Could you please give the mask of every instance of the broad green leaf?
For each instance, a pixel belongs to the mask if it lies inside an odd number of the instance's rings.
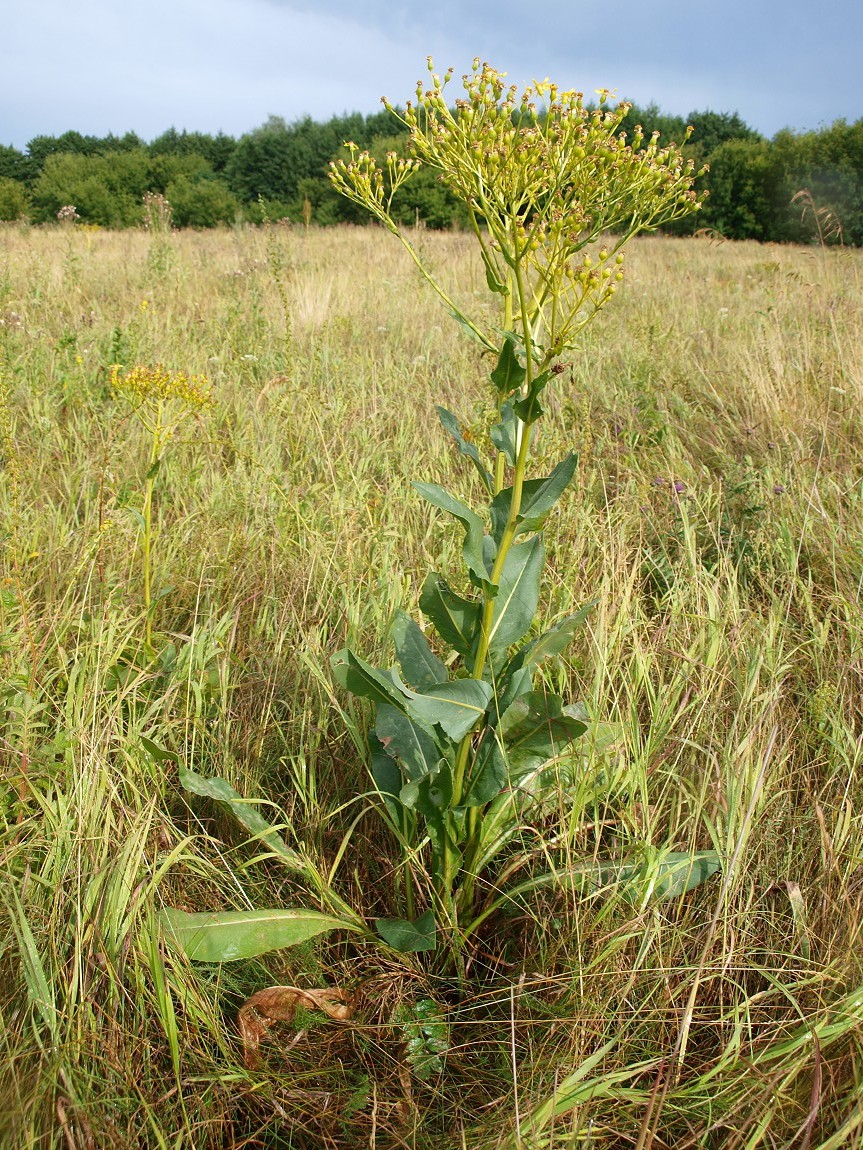
[[[521,696],[510,705],[501,717],[498,730],[505,743],[505,752],[511,768],[528,769],[554,758],[586,731],[587,725],[564,707],[559,695],[533,690]]]
[[[312,911],[300,909],[279,910],[275,909],[229,912],[190,913],[174,909],[161,911],[158,916],[169,944],[193,960],[212,963],[247,959],[304,942],[316,936],[336,929],[360,930],[359,924]]]
[[[591,884],[600,891],[610,886],[622,887],[624,892],[637,901],[646,895],[656,899],[677,898],[697,887],[722,869],[721,855],[713,850],[690,852],[667,852],[659,856],[656,860],[633,863],[599,862]]]
[[[434,769],[442,757],[442,751],[438,746],[431,730],[423,724],[418,723],[391,706],[381,704],[376,712],[375,734],[387,755],[404,763],[407,779],[417,779]]]
[[[396,611],[392,629],[392,635],[396,650],[396,655],[405,680],[414,687],[421,690],[447,679],[447,667],[433,652],[424,633],[415,621],[403,611]]]
[[[515,465],[518,450],[517,439],[518,421],[510,402],[505,402],[501,408],[501,420],[490,428],[490,439],[497,450],[503,453],[510,467]]]
[[[215,801],[227,807],[240,824],[270,848],[288,868],[299,873],[305,873],[307,868],[301,856],[289,847],[266,819],[225,780],[218,777],[206,778],[181,765],[179,769],[179,783],[188,791]]]
[[[399,799],[399,793],[403,784],[402,773],[396,761],[383,750],[376,738],[372,736],[369,741],[371,754],[370,770],[375,787],[383,799],[388,812],[394,823],[398,826],[402,810],[402,805]]]
[[[140,743],[157,764],[167,761],[177,761],[177,755],[163,748],[145,736],[140,736]]]
[[[525,424],[529,426],[538,420],[544,413],[539,398],[552,376],[551,371],[545,371],[533,379],[529,385],[527,395],[513,404],[515,413]]]
[[[578,459],[576,453],[570,453],[555,468],[550,476],[541,479],[529,480],[523,484],[516,534],[528,531],[535,531],[541,528],[550,510],[562,495],[573,479]],[[499,492],[492,501],[490,507],[492,536],[499,545],[510,514],[512,498],[512,488],[508,487]]]
[[[483,538],[483,558],[486,569],[489,573],[493,570],[498,551],[497,545],[495,541],[491,536],[486,534]],[[498,585],[484,584],[486,591],[490,598],[495,598],[498,592]]]
[[[454,440],[460,453],[471,460],[488,492],[492,493],[494,489],[493,477],[483,463],[476,446],[465,439],[457,420],[453,414],[441,406],[436,407],[441,424]]]
[[[506,761],[493,731],[488,730],[475,756],[465,794],[462,798],[461,805],[466,807],[481,806],[487,803],[502,791],[508,780],[508,773]]]
[[[485,566],[483,555],[483,544],[484,528],[482,519],[464,504],[452,496],[437,484],[414,482],[413,486],[428,502],[452,515],[461,522],[465,529],[465,538],[463,548],[463,554],[466,565],[479,582],[485,584],[488,580],[488,571]]]
[[[516,354],[514,333],[508,332],[505,336],[496,367],[491,373],[492,382],[502,396],[506,396],[517,390],[523,382],[526,374],[525,369],[520,363]]]
[[[425,692],[417,692],[400,683],[400,687],[408,697],[407,710],[411,717],[428,725],[437,724],[455,742],[460,741],[475,725],[483,715],[492,697],[492,687],[487,682],[471,679],[460,679],[439,684]]]
[[[451,804],[453,791],[452,775],[449,766],[444,760],[440,760],[432,770],[422,777],[408,782],[402,788],[399,795],[400,800],[405,807],[416,810],[428,820],[440,820]]]
[[[574,636],[596,605],[596,600],[583,606],[575,613],[565,618],[549,630],[527,644],[514,655],[507,668],[507,672],[513,673],[521,668],[529,668],[537,665],[546,659],[561,654],[571,642]]]
[[[404,919],[392,918],[384,918],[375,920],[375,927],[382,939],[394,949],[404,953],[431,951],[436,948],[436,924],[433,911],[429,910],[413,922]]]
[[[504,651],[524,636],[530,628],[538,608],[540,587],[540,578],[544,561],[544,546],[541,536],[536,536],[527,543],[513,545],[507,554],[500,577],[498,593],[494,601],[494,609],[489,640],[489,649],[491,653]]]
[[[722,869],[721,855],[713,850],[690,852],[667,852],[653,865],[645,869],[652,880],[651,893],[653,897],[662,899],[679,897],[700,885]]]
[[[496,686],[497,690],[496,704],[499,715],[503,714],[516,699],[530,692],[533,688],[532,668],[528,667],[513,667],[511,663],[498,678]]]
[[[449,644],[461,655],[468,657],[474,655],[480,630],[481,614],[480,604],[466,599],[451,591],[443,579],[431,572],[425,579],[420,598],[420,608],[433,625],[443,640]]]
[[[331,664],[335,676],[340,685],[356,696],[367,698],[376,703],[392,705],[404,710],[406,701],[403,695],[393,681],[392,672],[385,672],[372,667],[348,649],[344,649],[332,657]]]

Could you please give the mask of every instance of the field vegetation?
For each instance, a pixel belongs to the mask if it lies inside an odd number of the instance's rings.
[[[159,913],[306,905],[310,895],[284,855],[299,850],[364,920],[390,916],[394,846],[380,818],[365,758],[369,711],[337,686],[329,659],[347,645],[388,666],[397,611],[417,617],[422,573],[459,566],[462,540],[409,486],[427,475],[469,500],[478,494],[433,411],[443,403],[469,431],[487,426],[489,358],[439,308],[405,254],[376,227],[241,227],[193,233],[162,226],[113,232],[72,224],[0,230],[0,770],[0,1145],[7,1148],[464,1147],[512,1149],[726,1147],[863,1148],[863,364],[863,256],[855,250],[651,236],[631,242],[626,284],[584,333],[548,392],[538,467],[578,452],[577,479],[552,512],[541,615],[552,622],[596,602],[569,649],[541,667],[546,688],[580,701],[602,735],[582,742],[512,855],[508,874],[522,880],[556,860],[637,862],[645,881],[573,888],[564,878],[486,918],[457,981],[420,955],[395,955],[346,932],[238,963],[192,963],[166,939]],[[411,239],[452,297],[482,308],[487,274],[467,234],[417,229]],[[153,429],[134,417],[113,365],[148,365],[166,385],[161,464],[153,465]],[[694,850],[719,852],[722,869],[693,890],[657,900],[651,859]],[[274,983],[302,991],[267,1032],[243,1003]],[[179,785],[187,771],[228,781],[245,804]]]

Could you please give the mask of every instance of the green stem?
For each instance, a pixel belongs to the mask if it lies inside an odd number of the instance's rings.
[[[143,544],[143,589],[145,620],[145,642],[148,653],[152,651],[152,620],[151,616],[152,594],[152,509],[155,480],[155,469],[158,459],[161,442],[162,413],[160,404],[153,430],[145,484],[143,508],[144,531]]]
[[[510,549],[516,536],[524,482],[530,448],[530,426],[525,424],[522,428],[521,440],[513,471],[512,490],[509,513],[489,580],[492,585],[498,585]],[[471,808],[467,816],[467,850],[462,866],[464,880],[456,901],[456,910],[465,908],[472,901],[475,879],[471,869],[471,859],[475,856],[480,813],[478,808]],[[534,377],[533,338],[526,306],[527,292],[520,261],[514,264],[515,284],[518,294],[526,360],[525,395]],[[482,680],[488,660],[494,611],[494,597],[484,593],[479,642],[471,671],[471,678]],[[465,782],[472,744],[473,732],[469,732],[459,744],[453,774],[452,808],[458,807],[464,794]],[[447,844],[444,851],[442,885],[444,891],[452,892],[455,880],[455,859]],[[496,492],[498,471],[503,469],[496,467]]]

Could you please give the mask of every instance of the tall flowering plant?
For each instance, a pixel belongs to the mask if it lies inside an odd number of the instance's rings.
[[[401,117],[410,132],[410,157],[388,155],[383,170],[370,155],[348,144],[349,159],[333,161],[330,176],[337,189],[367,210],[401,241],[449,310],[497,358],[489,379],[496,414],[488,430],[487,455],[466,439],[453,413],[437,408],[443,426],[479,474],[489,502],[484,510],[471,509],[437,484],[418,482],[413,486],[428,502],[452,516],[464,531],[463,559],[473,592],[468,598],[454,593],[441,573],[428,574],[419,607],[436,634],[434,646],[420,627],[402,614],[393,628],[397,668],[373,669],[352,651],[339,652],[332,663],[339,683],[377,706],[370,753],[373,777],[402,844],[407,872],[423,857],[425,913],[411,924],[416,874],[408,874],[405,888],[406,920],[382,920],[377,929],[395,945],[430,946],[438,926],[457,946],[476,926],[476,883],[522,824],[535,779],[586,730],[580,714],[556,694],[534,689],[533,676],[541,661],[561,651],[583,619],[583,611],[534,636],[544,555],[542,523],[575,476],[576,456],[569,453],[547,477],[528,478],[531,449],[543,411],[542,396],[560,370],[559,357],[574,346],[581,329],[614,294],[623,277],[623,247],[634,234],[668,223],[697,209],[693,166],[676,147],[645,140],[638,128],[630,141],[619,130],[629,106],[610,107],[604,90],[595,109],[585,106],[582,94],[545,81],[521,91],[505,84],[503,75],[477,59],[453,108],[445,95],[451,72],[421,85]],[[500,301],[494,326],[467,312],[442,288],[392,214],[393,196],[421,165],[429,165],[466,209],[484,266],[488,289]],[[427,839],[428,859],[418,848]]]
[[[460,967],[465,946],[482,921],[509,896],[500,859],[536,811],[553,771],[587,728],[581,711],[533,682],[539,665],[563,651],[586,615],[586,608],[544,630],[535,626],[545,552],[542,530],[546,517],[576,476],[576,456],[569,452],[548,475],[530,476],[530,461],[546,394],[560,369],[559,357],[576,345],[579,332],[610,299],[623,279],[623,247],[632,236],[678,219],[698,209],[693,167],[677,147],[619,131],[628,105],[609,106],[609,92],[600,92],[598,107],[587,107],[581,94],[545,81],[519,92],[498,71],[476,60],[453,107],[447,99],[448,74],[417,86],[416,101],[399,114],[410,133],[410,156],[387,155],[383,166],[349,142],[347,158],[334,161],[329,174],[336,189],[364,208],[400,241],[447,308],[495,359],[489,382],[494,410],[483,450],[465,435],[453,413],[438,407],[439,418],[458,451],[477,472],[486,496],[485,507],[472,508],[438,484],[420,481],[413,486],[428,503],[452,517],[463,535],[462,556],[470,594],[458,594],[441,572],[428,573],[418,603],[431,631],[399,612],[392,628],[396,664],[375,668],[352,650],[341,650],[332,662],[340,686],[374,704],[368,763],[382,811],[399,846],[398,916],[376,920],[376,932],[389,946],[402,951],[443,950]],[[466,210],[497,310],[494,321],[470,312],[440,284],[392,213],[395,195],[423,164],[431,168]],[[339,925],[370,934],[367,925],[330,899],[321,900],[330,914],[312,918],[298,911],[258,912],[289,917],[269,937],[275,946]],[[666,892],[686,889],[715,868],[715,861],[688,857],[674,861],[685,873],[666,877]],[[216,939],[204,917],[172,915],[171,928],[182,941]],[[522,893],[550,877],[536,876],[519,887]]]

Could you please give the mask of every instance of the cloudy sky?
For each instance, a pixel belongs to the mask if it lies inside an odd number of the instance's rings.
[[[241,135],[275,114],[292,120],[307,113],[319,120],[347,111],[374,112],[384,94],[397,103],[409,99],[431,53],[441,72],[453,64],[459,77],[477,54],[521,84],[545,76],[588,93],[599,87],[613,88],[621,97],[683,115],[695,110],[738,111],[747,122],[769,136],[781,128],[810,129],[842,117],[851,121],[863,118],[863,3],[859,0],[814,4],[809,0],[461,0],[414,2],[371,0],[149,0],[141,4],[107,0],[0,0],[0,143],[23,148],[31,137],[74,129],[94,136],[133,130],[149,141],[169,127]]]

